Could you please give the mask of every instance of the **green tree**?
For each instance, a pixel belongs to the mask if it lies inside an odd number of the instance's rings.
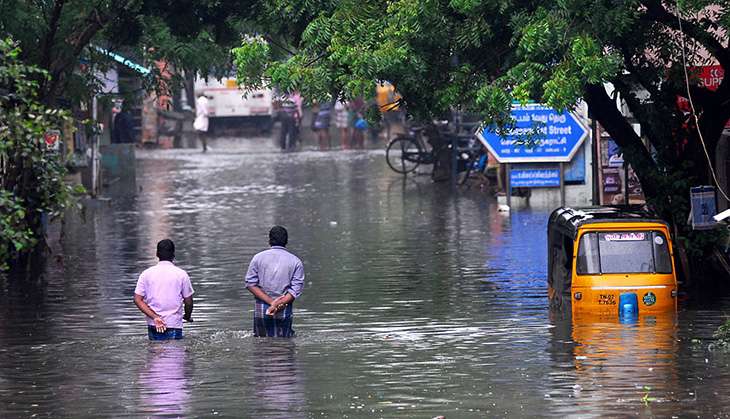
[[[111,1],[57,0],[45,1],[5,0],[0,3],[0,39],[11,37],[14,42],[4,41],[0,57],[2,68],[0,123],[0,157],[2,164],[0,203],[0,268],[10,260],[24,257],[43,244],[41,214],[52,216],[62,210],[67,201],[68,188],[63,184],[64,171],[58,160],[45,154],[39,142],[47,128],[59,128],[61,113],[55,109],[59,103],[69,104],[87,103],[100,86],[94,71],[107,69],[113,62],[104,50],[116,51],[143,63],[151,69],[150,75],[142,80],[147,90],[167,90],[186,76],[190,80],[197,73],[207,75],[210,70],[226,71],[230,63],[230,48],[239,42],[247,17],[258,12],[249,2],[232,0],[129,0]],[[166,71],[158,69],[157,62],[166,63]],[[80,71],[82,61],[89,71]]]
[[[698,120],[687,115],[677,105],[677,96],[688,97],[684,61],[693,66],[715,62],[730,69],[730,51],[727,40],[730,17],[729,1],[680,0],[676,2],[656,0],[568,0],[544,1],[498,0],[321,0],[280,0],[262,2],[258,37],[247,37],[235,53],[240,82],[245,85],[271,84],[285,91],[298,90],[310,97],[327,98],[340,94],[345,96],[372,95],[375,81],[390,80],[404,97],[408,111],[423,118],[437,115],[452,106],[481,113],[487,122],[508,123],[511,103],[537,100],[559,109],[572,107],[581,99],[588,103],[593,116],[610,133],[636,171],[650,204],[677,228],[677,237],[698,270],[709,265],[702,261],[723,234],[716,232],[696,233],[687,226],[690,185],[713,184],[710,168],[726,121],[730,118],[730,82],[727,77],[713,92],[701,86],[691,70],[687,78]],[[605,91],[604,82],[611,82],[632,116],[627,118],[616,106],[616,98]],[[632,128],[632,118],[640,123],[649,148]]]
[[[8,269],[10,261],[22,261],[41,244],[45,243],[41,221],[43,217],[52,218],[60,213],[70,201],[72,190],[64,181],[65,169],[58,155],[45,149],[44,134],[51,129],[59,129],[67,117],[62,111],[44,106],[38,99],[38,80],[46,77],[46,73],[19,61],[20,49],[11,40],[0,40],[0,270]]]
[[[198,71],[207,74],[215,64],[224,69],[229,62],[229,49],[240,40],[241,30],[249,16],[257,12],[250,2],[237,0],[207,0],[203,1],[183,0],[129,0],[109,1],[59,0],[45,1],[8,0],[0,3],[0,36],[9,36],[18,41],[22,50],[21,59],[46,71],[49,76],[39,81],[39,97],[46,103],[55,103],[61,96],[71,100],[87,97],[93,94],[97,80],[77,70],[82,58],[93,66],[109,65],[110,59],[91,45],[119,52],[123,52],[131,58],[142,61],[153,70],[145,85],[150,89],[159,88],[162,74],[152,63],[159,61],[166,63],[176,79],[182,74],[195,75]]]

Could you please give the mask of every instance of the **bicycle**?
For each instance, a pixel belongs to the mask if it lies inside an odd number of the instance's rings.
[[[435,161],[433,150],[428,148],[422,136],[423,127],[418,126],[409,127],[407,135],[399,135],[389,142],[386,149],[386,160],[389,167],[397,173],[405,175],[414,171],[422,164],[431,164]]]

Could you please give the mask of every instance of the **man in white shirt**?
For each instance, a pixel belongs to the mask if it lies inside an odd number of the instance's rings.
[[[203,146],[203,152],[207,152],[207,140],[209,125],[209,118],[208,99],[203,92],[200,92],[196,101],[196,117],[193,125]]]
[[[157,249],[158,264],[145,270],[139,277],[134,293],[134,302],[146,317],[148,328],[148,335],[150,340],[182,339],[183,320],[192,321],[193,297],[194,291],[188,274],[173,264],[175,248],[172,240],[166,239],[158,242]]]

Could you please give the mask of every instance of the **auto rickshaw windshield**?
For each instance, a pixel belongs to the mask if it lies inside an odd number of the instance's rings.
[[[637,273],[653,273],[672,274],[672,266],[668,243],[663,233],[658,231],[617,231],[613,232],[588,232],[581,236],[576,264],[576,270],[579,275],[594,274]]]

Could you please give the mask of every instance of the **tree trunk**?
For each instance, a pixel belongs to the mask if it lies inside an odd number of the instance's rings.
[[[645,194],[653,198],[660,198],[660,187],[656,181],[657,167],[649,152],[630,124],[617,108],[614,100],[609,97],[603,85],[588,85],[584,97],[592,113],[595,117],[611,136],[616,143],[622,150],[627,160],[631,164],[640,180]]]

